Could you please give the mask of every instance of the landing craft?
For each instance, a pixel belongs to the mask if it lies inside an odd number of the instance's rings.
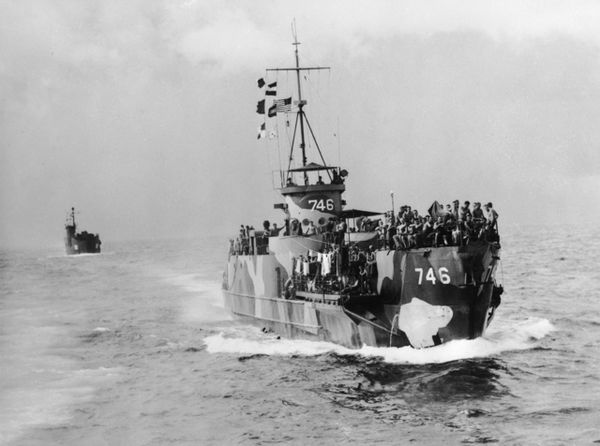
[[[274,207],[283,211],[286,226],[274,230],[266,220],[262,230],[242,226],[239,235],[231,240],[228,261],[223,276],[223,293],[226,307],[235,315],[286,337],[329,341],[353,348],[368,346],[424,348],[457,339],[472,339],[483,335],[499,305],[502,287],[496,284],[495,274],[500,257],[500,246],[497,225],[475,220],[466,223],[459,219],[459,209],[447,212],[436,204],[429,209],[430,218],[441,219],[429,231],[405,214],[396,216],[394,210],[383,213],[344,208],[346,170],[326,163],[305,112],[307,101],[302,98],[301,72],[324,69],[328,67],[300,67],[297,42],[295,37],[295,67],[267,69],[267,73],[283,71],[296,73],[298,100],[293,103],[296,116],[287,169],[282,169],[280,192],[283,200]],[[291,98],[277,100],[267,109],[264,100],[258,103],[257,112],[272,117],[293,111]],[[320,162],[308,162],[306,150],[308,133],[318,152]],[[276,82],[268,83],[260,78],[259,87],[266,90],[265,96],[276,95]],[[293,154],[301,153],[302,165],[292,167]],[[347,227],[358,220],[369,222],[356,230]],[[380,214],[382,218],[376,227],[366,218]],[[266,123],[259,128],[259,138],[265,137]]]
[[[65,247],[67,255],[70,255],[86,253],[100,253],[101,249],[101,242],[98,234],[94,234],[83,231],[80,233],[76,233],[77,227],[75,220],[75,210],[72,206],[70,215],[65,226]]]

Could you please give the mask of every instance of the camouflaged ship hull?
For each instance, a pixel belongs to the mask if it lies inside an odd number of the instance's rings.
[[[359,348],[364,345],[381,347],[396,346],[428,347],[457,339],[471,339],[482,335],[491,320],[500,300],[501,287],[496,286],[494,277],[499,258],[499,246],[495,243],[475,242],[464,247],[457,246],[376,252],[377,274],[372,280],[372,287],[377,293],[366,295],[347,293],[322,294],[297,291],[295,298],[284,298],[283,284],[292,273],[292,257],[295,251],[304,251],[308,248],[319,249],[318,241],[301,237],[278,237],[270,239],[268,255],[232,255],[229,259],[223,285],[225,304],[235,315],[286,337],[329,341],[352,348]]]

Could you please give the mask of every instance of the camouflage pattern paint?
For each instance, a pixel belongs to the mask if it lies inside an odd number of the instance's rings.
[[[299,298],[286,300],[283,296],[283,284],[292,274],[292,257],[306,253],[308,249],[318,250],[325,244],[318,238],[299,237],[274,237],[269,240],[270,255],[232,255],[229,260],[223,287],[226,306],[235,314],[290,338],[322,339],[355,348],[363,346],[398,346],[411,345],[416,348],[428,347],[455,339],[468,339],[482,335],[489,322],[493,308],[491,304],[495,285],[494,276],[500,249],[493,243],[477,242],[465,247],[446,247],[419,249],[404,251],[376,251],[377,275],[373,280],[377,293],[369,296],[346,296],[335,303],[327,303],[324,299],[313,301]]]

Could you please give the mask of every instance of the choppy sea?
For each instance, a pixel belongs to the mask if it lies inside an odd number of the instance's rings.
[[[329,343],[285,340],[233,320],[223,308],[220,287],[228,240],[218,237],[184,240],[157,240],[103,244],[104,253],[97,255],[66,256],[60,247],[38,250],[0,250],[0,445],[115,445],[416,444],[439,445],[495,443],[506,445],[564,445],[600,443],[600,229],[589,227],[567,232],[564,227],[515,227],[503,229],[502,266],[497,275],[505,287],[502,303],[486,336],[477,340],[457,341],[425,350],[374,348],[350,350]]]

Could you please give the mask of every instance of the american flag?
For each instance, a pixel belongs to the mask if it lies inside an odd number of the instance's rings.
[[[290,112],[291,110],[291,101],[292,103],[291,97],[288,98],[275,100],[274,103],[276,110],[274,110],[278,113],[283,112]]]

